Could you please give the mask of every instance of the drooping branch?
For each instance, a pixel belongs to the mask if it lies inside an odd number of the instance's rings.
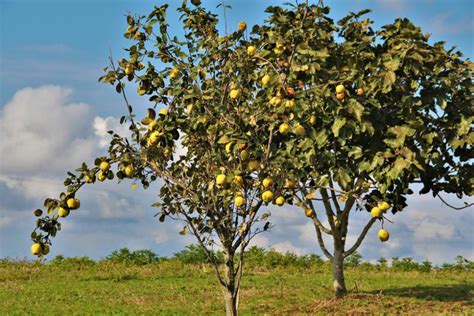
[[[312,202],[311,202],[309,203],[308,204],[310,209],[312,210],[313,214],[312,218],[314,225],[315,225],[323,232],[329,235],[332,235],[332,233],[331,229],[326,228],[321,222],[317,216],[317,215],[316,211]],[[306,204],[297,194],[293,195],[296,197],[298,201],[306,206]]]
[[[444,204],[449,207],[456,210],[461,210],[467,208],[468,208],[474,205],[474,203],[465,203],[465,206],[460,207],[456,207],[448,203],[438,194],[435,195],[444,203],[442,204]]]
[[[321,231],[317,225],[314,225],[316,231],[317,237],[318,242],[321,249],[324,254],[328,259],[332,261],[333,259],[333,257],[327,249],[323,240]]]
[[[120,86],[119,90],[121,95],[124,100],[125,104],[126,104],[129,115],[129,117],[131,124],[134,128],[135,134],[137,139],[137,143],[141,142],[140,141],[140,133],[136,124],[134,120],[133,110],[131,105],[130,104],[126,95],[124,85],[120,79],[118,79],[118,87]],[[112,52],[110,49],[110,53],[109,58],[110,64],[114,72],[118,71],[117,70],[112,56]]]
[[[214,228],[219,236],[222,237],[222,234],[227,230],[221,225],[219,225],[212,212],[203,202],[203,200],[199,194],[195,191],[191,190],[185,183],[178,178],[173,176],[167,172],[161,169],[155,161],[145,160],[145,164],[149,166],[155,173],[159,177],[173,183],[174,185],[178,186],[189,196],[197,199],[200,203],[202,208],[207,210],[209,217],[213,220]],[[213,202],[215,209],[218,209],[218,206],[215,200],[213,198]]]
[[[355,243],[349,250],[345,251],[343,255],[345,257],[344,258],[349,256],[356,251],[364,239],[371,227],[375,222],[377,218],[373,217],[375,218],[371,218],[364,228],[359,237]]]

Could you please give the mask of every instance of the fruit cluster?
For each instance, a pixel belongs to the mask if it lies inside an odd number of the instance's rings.
[[[383,214],[387,212],[390,207],[390,205],[385,201],[380,201],[382,202],[378,202],[377,206],[373,207],[370,212],[373,218],[379,218],[379,219],[383,218]],[[379,230],[378,234],[378,238],[383,242],[387,241],[389,238],[389,232],[383,228]]]
[[[279,206],[283,206],[286,202],[284,196],[280,194],[276,194],[276,198],[274,191],[275,184],[272,178],[266,176],[261,182],[262,191],[261,196],[262,201],[267,204],[271,202]],[[235,175],[230,177],[223,173],[217,175],[215,179],[215,183],[217,188],[222,189],[228,184],[232,184],[239,188],[243,186],[244,178],[240,175]],[[241,190],[237,190],[234,194],[234,206],[239,207],[245,206],[246,202],[244,195]],[[253,160],[248,163],[247,167],[250,172],[254,171],[258,169],[259,165],[258,161]],[[291,190],[295,188],[295,182],[291,180],[286,180],[284,187],[284,189]]]

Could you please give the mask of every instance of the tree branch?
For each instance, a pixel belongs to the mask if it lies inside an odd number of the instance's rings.
[[[328,259],[332,261],[333,259],[333,257],[327,249],[324,243],[324,241],[322,237],[321,231],[317,225],[314,225],[317,235],[318,242],[321,249],[324,254]]]
[[[243,244],[245,248],[248,243],[244,243],[242,242],[248,235],[250,231],[251,226],[251,223],[253,223],[255,217],[263,202],[264,201],[260,200],[259,201],[255,206],[251,207],[251,211],[249,215],[249,219],[246,223],[250,223],[250,225],[248,225],[247,231],[245,231],[243,235],[242,233],[232,246],[232,251],[236,251],[238,247],[242,244]]]
[[[329,235],[332,235],[332,231],[324,226],[320,221],[317,215],[316,211],[312,202],[311,203],[307,203],[309,204],[309,208],[313,211],[313,215],[312,218],[314,225],[317,225],[320,230],[325,233]],[[305,206],[307,206],[303,200],[296,194],[294,194],[294,195],[300,203],[301,203]]]
[[[462,207],[457,207],[453,206],[448,203],[438,194],[435,195],[447,206],[453,209],[457,210],[461,210],[467,208],[468,208],[474,205],[474,203],[470,203],[470,204],[465,203],[466,205]]]
[[[338,214],[342,212],[335,193],[334,186],[332,179],[330,177],[329,182],[329,183],[331,190],[330,190],[333,203],[335,206]]]
[[[346,202],[346,203],[342,212],[341,219],[342,235],[345,236],[347,235],[347,228],[349,223],[349,219],[350,211],[352,208],[356,200],[356,198],[351,195]]]
[[[329,200],[329,197],[327,192],[326,189],[321,188],[320,191],[321,195],[323,199],[323,204],[325,208],[329,223],[332,230],[333,232],[336,228],[336,226],[334,220],[334,214],[331,207]]]
[[[359,237],[353,246],[343,254],[344,258],[349,256],[353,253],[355,252],[362,242],[365,237],[367,233],[370,229],[372,225],[373,225],[377,218],[371,218],[364,228]]]
[[[206,254],[206,255],[211,262],[214,267],[216,275],[220,284],[225,287],[227,287],[227,285],[223,278],[222,278],[221,274],[219,270],[219,266],[218,262],[216,262],[214,257],[210,252],[208,248],[205,245],[201,237],[194,226],[191,219],[186,213],[186,212],[182,210],[181,212],[185,217],[188,224],[191,229],[192,233],[194,234],[200,245]]]

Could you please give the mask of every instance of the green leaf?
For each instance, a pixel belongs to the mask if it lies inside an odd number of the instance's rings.
[[[362,171],[370,171],[371,165],[370,163],[366,161],[362,161],[358,166],[358,168]]]
[[[391,71],[387,71],[384,76],[383,85],[383,92],[386,93],[390,91],[391,91],[391,86],[395,83],[396,79],[396,77],[395,72]]]
[[[411,164],[409,161],[403,158],[399,157],[397,159],[388,173],[388,176],[392,179],[394,180],[397,179],[400,174],[404,169],[408,168]]]
[[[458,125],[458,129],[457,131],[459,137],[468,133],[470,129],[470,127],[474,119],[472,116],[470,119],[466,119],[463,115],[461,118],[461,122]]]
[[[316,186],[319,187],[324,187],[328,186],[329,182],[329,178],[328,175],[324,175],[320,177],[319,177],[316,182]]]
[[[339,136],[339,132],[341,128],[345,125],[346,121],[346,119],[344,118],[337,118],[333,124],[331,128],[332,131],[335,137],[337,137]]]
[[[361,122],[362,116],[364,109],[364,107],[358,102],[354,99],[350,99],[349,105],[349,109],[351,113],[355,116],[358,122]]]
[[[384,62],[384,65],[386,69],[392,71],[392,72],[396,71],[399,67],[400,63],[400,59],[397,57],[394,58],[388,61]]]
[[[335,180],[344,188],[346,188],[351,181],[351,178],[349,174],[345,169],[341,168],[336,172],[335,173]]]
[[[422,137],[428,144],[432,144],[433,143],[433,139],[438,136],[436,132],[430,132],[432,133],[428,133],[422,136]]]
[[[328,136],[325,129],[318,131],[315,135],[315,140],[318,147],[318,148],[322,148],[325,144],[326,145],[328,138]]]
[[[230,140],[228,136],[226,135],[224,135],[220,137],[218,141],[218,144],[226,144],[230,142]]]
[[[402,125],[404,126],[399,126],[391,127],[388,129],[388,133],[395,136],[397,138],[393,139],[393,138],[384,139],[384,143],[385,143],[392,148],[398,148],[403,146],[405,142],[406,137],[409,136],[409,137],[413,136],[416,132],[416,130],[411,128],[406,125]]]
[[[354,157],[352,158],[357,159],[363,156],[362,149],[361,147],[357,146],[351,149],[348,154],[349,157]]]
[[[380,155],[375,155],[373,159],[371,164],[369,170],[373,170],[374,169],[378,166],[384,165],[383,164],[384,162],[384,158]]]
[[[184,235],[189,232],[189,230],[188,226],[184,226],[183,228],[179,233],[180,235]]]
[[[438,97],[438,104],[443,110],[445,109],[447,105],[447,101],[446,98],[442,97]]]

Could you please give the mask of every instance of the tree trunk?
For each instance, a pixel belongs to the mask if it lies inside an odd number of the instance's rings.
[[[226,316],[238,316],[239,289],[237,287],[235,275],[234,256],[227,251],[224,252],[225,262],[225,276],[227,285],[224,289],[224,298],[226,306]]]
[[[226,309],[226,316],[237,316],[238,314],[238,309],[237,302],[238,304],[238,299],[237,295],[235,295],[234,291],[231,290],[227,288],[224,294],[224,297]]]
[[[344,244],[342,240],[338,240],[335,235],[334,246],[334,254],[332,263],[333,271],[333,285],[335,292],[336,298],[340,298],[344,297],[347,293],[344,276],[344,259],[343,255],[344,251]]]

